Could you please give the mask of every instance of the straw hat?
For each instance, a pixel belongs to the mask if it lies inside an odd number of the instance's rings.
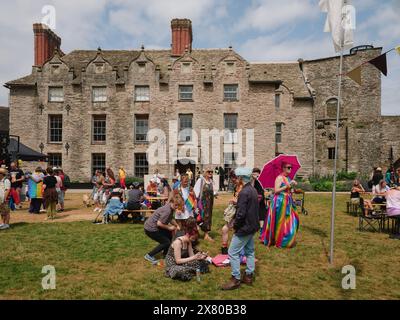
[[[3,168],[0,168],[0,173],[4,174],[2,175],[7,175],[8,173],[7,169]]]

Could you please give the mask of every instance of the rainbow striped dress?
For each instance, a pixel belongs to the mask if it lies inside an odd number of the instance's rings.
[[[299,226],[299,217],[296,211],[296,207],[291,192],[285,191],[275,194],[270,206],[264,225],[261,231],[260,239],[265,245],[270,246],[274,245],[280,248],[290,248],[294,246],[296,236]],[[281,187],[290,184],[290,179],[283,176],[283,180]]]

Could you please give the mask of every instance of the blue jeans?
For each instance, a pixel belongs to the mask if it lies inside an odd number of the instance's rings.
[[[240,271],[240,254],[243,249],[246,257],[246,274],[253,274],[255,270],[255,257],[254,238],[254,234],[245,236],[241,236],[233,235],[233,237],[228,251],[232,272],[232,276],[239,280],[240,280],[241,276]]]

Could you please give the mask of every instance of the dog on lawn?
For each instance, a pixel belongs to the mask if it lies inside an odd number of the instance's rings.
[[[87,194],[84,194],[82,198],[83,204],[86,208],[88,208],[92,206],[92,202],[90,198]]]

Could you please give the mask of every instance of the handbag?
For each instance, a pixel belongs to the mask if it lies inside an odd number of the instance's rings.
[[[224,211],[224,220],[228,223],[230,223],[234,217],[236,213],[236,206],[234,204],[230,203],[226,209]]]

